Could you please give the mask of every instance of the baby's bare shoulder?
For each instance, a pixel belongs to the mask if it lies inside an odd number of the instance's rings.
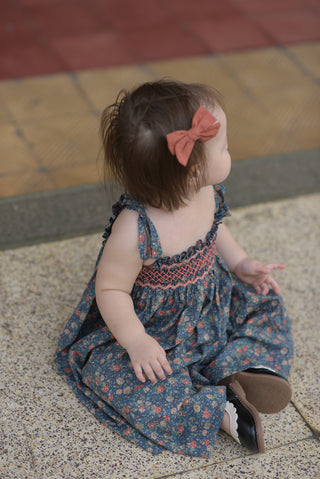
[[[99,287],[131,291],[132,286],[142,267],[142,262],[139,252],[138,225],[138,212],[124,209],[119,215],[113,224],[111,233],[105,245],[103,253],[99,263],[97,275],[97,286]]]
[[[123,209],[113,224],[112,227],[111,233],[105,245],[105,250],[110,254],[107,256],[113,255],[122,257],[127,260],[131,256],[135,258],[139,258],[139,244],[138,221],[138,213],[135,211],[127,209]]]
[[[124,240],[128,240],[129,242],[133,241],[133,242],[138,240],[138,213],[137,211],[124,208],[118,216],[115,221],[112,227],[111,236],[116,237],[119,239],[123,237]]]

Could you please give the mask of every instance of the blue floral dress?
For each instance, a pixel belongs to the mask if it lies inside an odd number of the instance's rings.
[[[123,195],[113,208],[113,216],[105,231],[103,244],[97,262],[97,266],[104,246],[111,232],[113,223],[123,208],[135,209],[139,214],[138,218],[140,253],[142,259],[155,258],[154,264],[142,268],[131,292],[136,313],[144,325],[147,333],[156,338],[166,352],[174,374],[154,384],[149,381],[142,383],[136,378],[127,353],[114,338],[101,317],[95,299],[95,270],[76,309],[65,327],[57,349],[56,362],[59,371],[72,387],[76,395],[103,424],[152,453],[161,453],[165,448],[176,453],[207,457],[212,453],[225,408],[225,387],[217,385],[219,381],[233,373],[264,364],[288,378],[293,349],[289,320],[281,297],[271,291],[267,296],[257,295],[251,286],[245,284],[231,274],[223,260],[216,254],[215,245],[218,225],[229,212],[224,200],[223,185],[215,185],[216,205],[215,220],[204,241],[199,241],[183,253],[170,257],[162,257],[161,245],[154,225],[146,213],[144,206],[131,200],[128,195]]]

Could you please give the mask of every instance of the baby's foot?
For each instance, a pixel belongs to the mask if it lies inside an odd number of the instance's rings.
[[[255,368],[251,368],[241,372],[232,374],[222,380],[217,384],[224,385],[229,385],[234,381],[238,381],[245,393],[247,399],[259,412],[266,413],[276,413],[284,409],[290,402],[292,394],[292,390],[287,380],[273,370],[262,366]]]
[[[247,401],[245,394],[239,383],[235,381],[228,385],[226,389],[226,398],[227,400],[225,409],[229,417],[229,421],[225,417],[224,422],[223,429],[235,439],[240,444],[253,452],[265,452],[262,426],[259,414],[255,407]]]
[[[245,392],[247,400],[256,407],[257,410],[263,413],[276,413],[284,409],[289,404],[292,395],[292,391],[288,381],[277,373],[267,368],[260,367],[258,368],[252,368],[234,375],[234,379],[239,382],[239,383]]]

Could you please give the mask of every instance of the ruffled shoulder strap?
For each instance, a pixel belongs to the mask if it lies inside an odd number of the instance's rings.
[[[156,229],[154,224],[146,212],[144,206],[141,205],[141,209],[139,211],[138,227],[139,229],[139,250],[141,259],[145,260],[152,259],[158,259],[162,257],[162,249],[159,237]]]
[[[216,223],[220,223],[223,219],[223,218],[227,216],[231,216],[230,210],[226,202],[225,197],[225,193],[226,189],[222,183],[213,186],[215,192],[216,210],[215,217],[215,221]]]
[[[162,250],[160,240],[154,224],[146,213],[144,205],[131,199],[131,197],[127,194],[123,194],[113,206],[112,210],[114,215],[110,218],[109,223],[103,235],[104,240],[102,250],[107,240],[111,233],[113,223],[124,208],[130,209],[138,212],[139,251],[141,259],[145,260],[152,259],[159,259],[162,255]],[[99,262],[102,251],[100,252],[97,263]]]

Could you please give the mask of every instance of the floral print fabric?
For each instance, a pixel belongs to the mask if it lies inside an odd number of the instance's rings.
[[[131,200],[129,196],[123,195],[113,208],[113,215],[105,231],[103,244],[97,262],[97,266],[104,246],[111,232],[113,223],[124,207],[138,211],[139,245],[141,259],[156,258],[153,264],[142,268],[131,293],[136,313],[144,325],[147,333],[156,338],[166,351],[173,373],[163,381],[142,383],[136,378],[127,353],[114,338],[101,317],[95,301],[95,270],[76,309],[65,327],[59,342],[56,358],[58,370],[72,387],[76,395],[101,422],[126,438],[155,454],[167,449],[177,453],[206,457],[212,454],[216,437],[224,414],[225,402],[225,387],[218,385],[219,381],[235,372],[262,365],[272,369],[288,378],[293,351],[289,319],[281,298],[272,291],[266,296],[257,295],[252,288],[231,274],[223,260],[216,254],[215,244],[218,225],[229,212],[224,200],[224,187],[216,184],[215,191],[217,207],[213,225],[206,238],[179,255],[162,257],[161,245],[155,228],[143,206]]]

